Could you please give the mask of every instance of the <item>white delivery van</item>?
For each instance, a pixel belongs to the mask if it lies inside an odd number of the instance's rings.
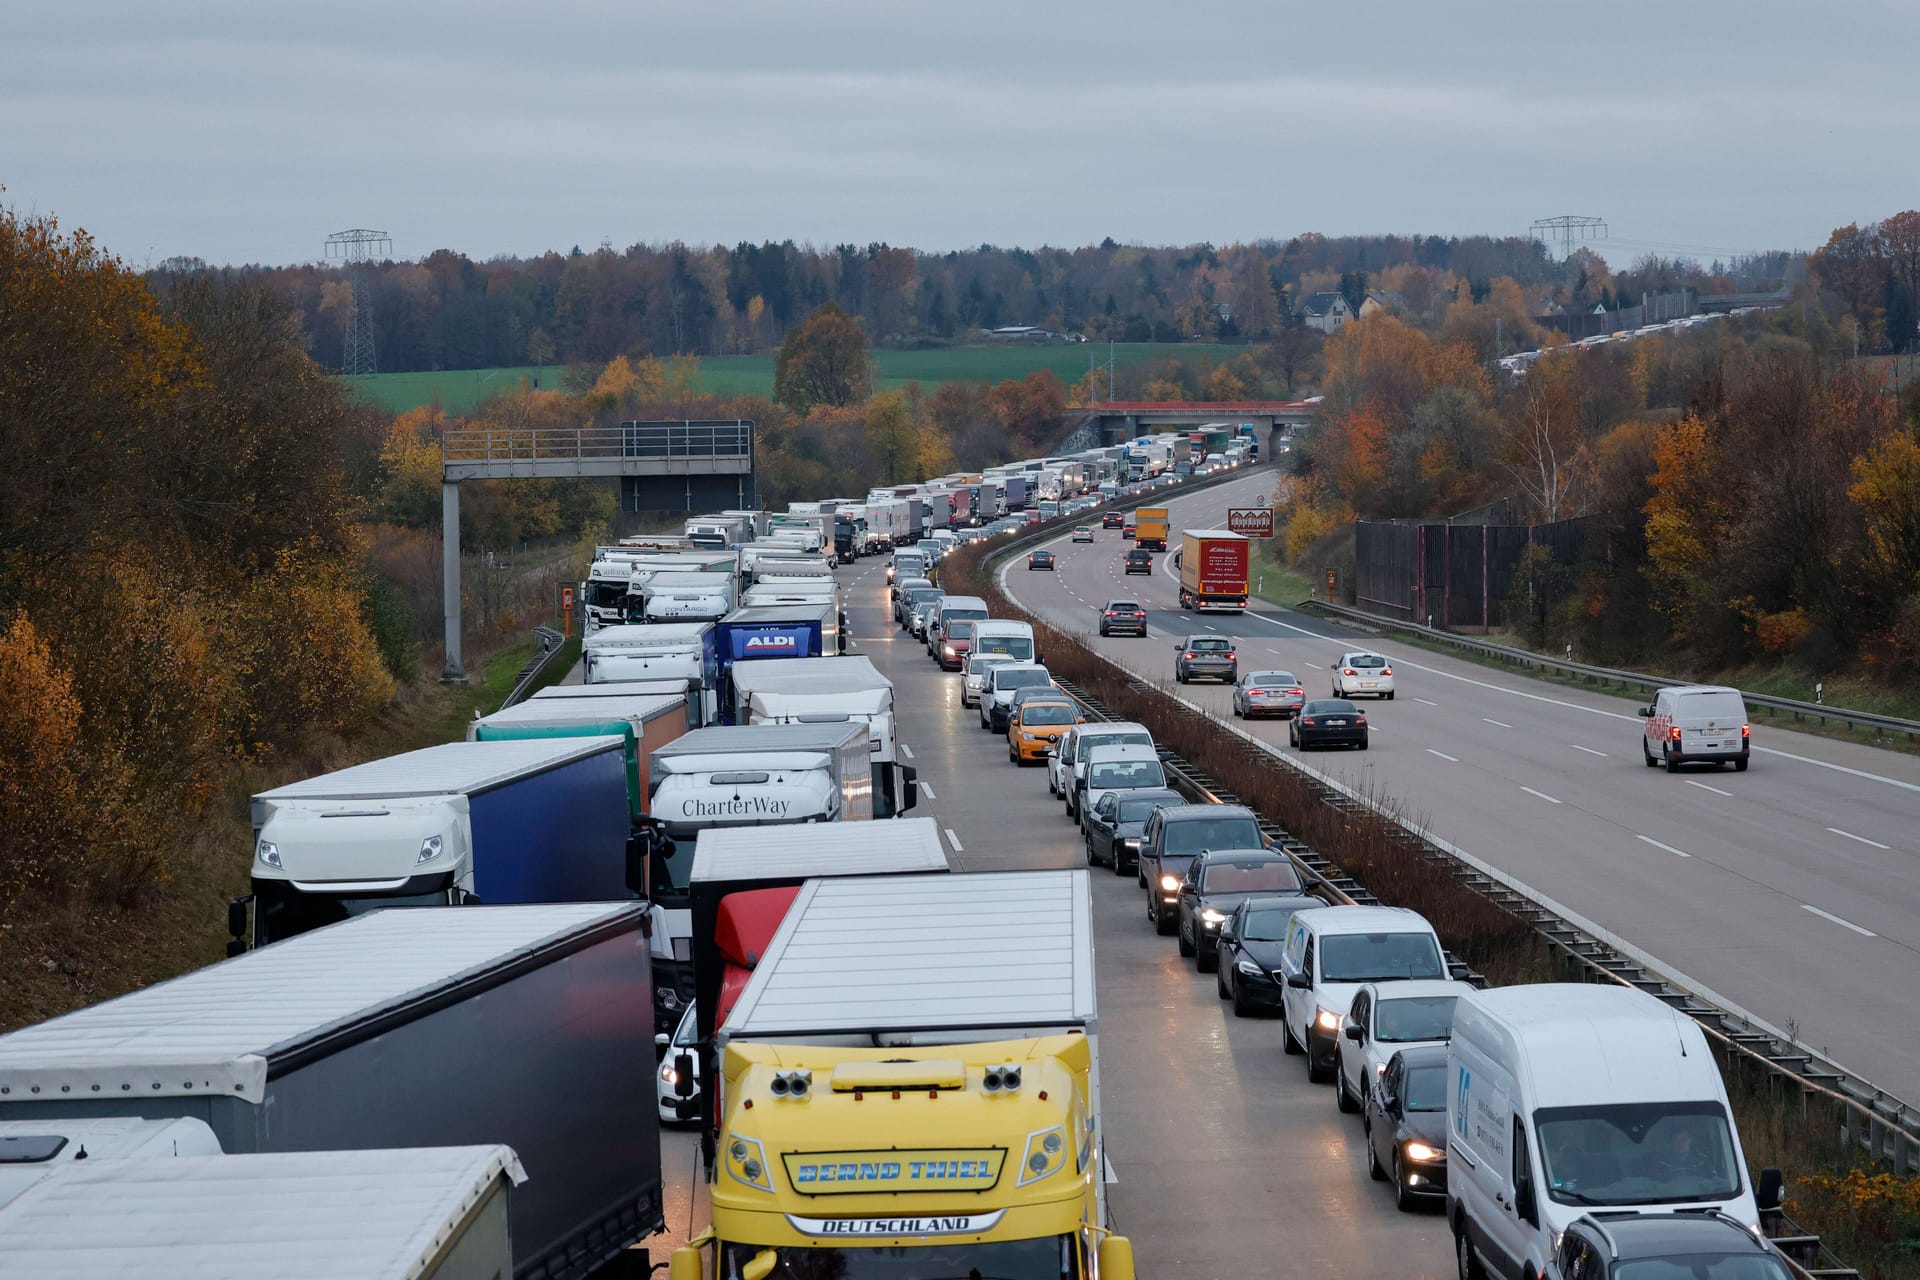
[[[1033,628],[1030,623],[999,620],[989,620],[975,624],[972,653],[1003,653],[1020,662],[1043,662],[1043,656],[1036,651]]]
[[[1639,709],[1644,720],[1643,761],[1649,768],[1664,764],[1668,772],[1676,772],[1682,763],[1733,763],[1737,772],[1748,769],[1750,754],[1750,725],[1743,697],[1737,689],[1721,686],[1684,686],[1660,689],[1651,705]]]
[[[1574,1219],[1596,1212],[1722,1212],[1758,1231],[1759,1214],[1722,1077],[1702,1030],[1690,1019],[1638,989],[1584,984],[1537,984],[1468,992],[1456,1001],[1448,1054],[1448,1212],[1462,1275],[1539,1276],[1553,1253],[1555,1242]]]

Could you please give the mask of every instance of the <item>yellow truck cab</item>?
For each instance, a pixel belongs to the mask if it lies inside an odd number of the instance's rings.
[[[721,1066],[709,1229],[673,1254],[671,1280],[889,1280],[902,1276],[991,1276],[1014,1280],[1132,1280],[1131,1247],[1107,1225],[1088,872],[1069,871],[814,880],[804,885],[715,1039]]]

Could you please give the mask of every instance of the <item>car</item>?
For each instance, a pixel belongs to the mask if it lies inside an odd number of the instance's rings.
[[[1137,535],[1137,525],[1132,520],[1123,520],[1122,529],[1122,537],[1126,540],[1134,540]]]
[[[1364,1107],[1364,1130],[1369,1174],[1376,1180],[1391,1180],[1399,1210],[1411,1211],[1422,1203],[1445,1202],[1447,1163],[1447,1059],[1445,1046],[1428,1045],[1397,1050],[1385,1061],[1379,1074],[1370,1073]]]
[[[1052,680],[1047,668],[1037,663],[1014,662],[995,666],[983,687],[980,703],[981,727],[987,731],[1002,734],[1006,732],[1014,692],[1021,688],[1052,687]]]
[[[1187,683],[1199,677],[1215,678],[1229,684],[1237,682],[1237,654],[1231,639],[1213,634],[1191,635],[1176,643],[1175,679],[1179,683]]]
[[[931,589],[935,586],[927,577],[911,576],[900,580],[891,587],[892,609],[896,622],[904,623],[907,606],[905,602],[906,593],[919,588]]]
[[[1218,959],[1218,930],[1242,900],[1258,896],[1299,896],[1304,888],[1296,868],[1284,854],[1258,848],[1249,850],[1209,850],[1195,859],[1181,885],[1176,911],[1176,933],[1180,955],[1194,957],[1199,973],[1214,972]]]
[[[1643,720],[1643,762],[1650,768],[1664,764],[1668,772],[1676,772],[1683,763],[1732,763],[1737,771],[1746,772],[1750,762],[1751,732],[1743,697],[1737,689],[1720,686],[1679,686],[1659,690],[1653,703],[1638,710]]]
[[[924,626],[926,605],[946,595],[942,589],[928,585],[911,587],[902,591],[897,610],[902,629],[911,632],[918,638]]]
[[[1363,751],[1368,749],[1368,729],[1365,715],[1352,702],[1341,699],[1321,699],[1305,703],[1289,723],[1289,744],[1302,752],[1314,746],[1353,746]]]
[[[1394,682],[1392,665],[1386,657],[1369,651],[1354,651],[1343,654],[1333,670],[1331,688],[1334,697],[1350,697],[1360,694],[1375,696],[1385,700],[1394,700]]]
[[[1147,634],[1147,620],[1145,608],[1138,602],[1130,599],[1116,599],[1107,601],[1103,608],[1097,630],[1102,637],[1126,633],[1133,634],[1144,638]]]
[[[1082,825],[1089,865],[1109,865],[1117,876],[1135,872],[1141,835],[1148,817],[1159,808],[1184,804],[1184,797],[1169,789],[1145,789],[1107,793],[1086,815]]]
[[[1102,529],[1123,529],[1126,523],[1124,517],[1120,513],[1110,512],[1103,515],[1101,525]]]
[[[1726,1213],[1654,1212],[1585,1214],[1566,1227],[1542,1280],[1628,1280],[1643,1276],[1727,1276],[1747,1280],[1786,1280],[1793,1274],[1775,1245]]]
[[[1071,537],[1071,543],[1093,543],[1095,539],[1093,529],[1087,526],[1080,526],[1075,528]]]
[[[1009,760],[1019,766],[1045,762],[1048,754],[1068,728],[1078,723],[1080,718],[1073,702],[1058,692],[1021,690],[1010,712],[1007,732]]]
[[[978,620],[971,618],[956,618],[949,622],[943,622],[941,638],[936,660],[941,669],[947,671],[958,671],[962,669],[971,648],[974,626]]]
[[[1233,697],[1233,715],[1245,719],[1276,715],[1288,720],[1299,712],[1305,701],[1303,688],[1293,673],[1279,670],[1246,672],[1236,684]]]
[[[1335,1080],[1337,1105],[1342,1112],[1358,1112],[1366,1101],[1367,1091],[1394,1052],[1421,1044],[1444,1045],[1450,1036],[1454,1004],[1460,995],[1472,988],[1468,984],[1448,979],[1364,985],[1353,997],[1336,1046]]]
[[[1306,1055],[1309,1081],[1322,1084],[1333,1079],[1340,1030],[1355,992],[1367,982],[1448,978],[1444,955],[1435,931],[1425,918],[1410,909],[1373,906],[1330,906],[1295,914],[1280,969],[1284,973],[1283,1016],[1286,1053]]]
[[[1049,788],[1063,799],[1067,816],[1080,824],[1083,816],[1082,794],[1086,785],[1086,770],[1091,751],[1098,746],[1117,745],[1154,746],[1153,737],[1143,724],[1130,721],[1106,721],[1080,726],[1064,738],[1056,754],[1050,761]]]
[[[656,1073],[656,1099],[659,1118],[663,1124],[679,1125],[697,1122],[700,1106],[699,1081],[699,1055],[695,1050],[698,1035],[695,1003],[689,1000],[670,1038],[665,1032],[654,1036],[660,1060]],[[691,1093],[683,1098],[678,1092],[679,1070],[688,1069],[693,1085]]]
[[[1147,917],[1161,936],[1175,933],[1177,904],[1181,886],[1195,858],[1209,849],[1260,850],[1268,846],[1256,815],[1243,805],[1190,804],[1161,810],[1150,817],[1143,831],[1138,864],[1138,881],[1147,891]]]
[[[934,602],[926,615],[923,636],[929,657],[944,668],[950,660],[957,662],[953,655],[946,653],[943,647],[945,631],[950,622],[965,620],[977,622],[988,620],[988,611],[985,599],[976,596],[948,595]]]
[[[1151,553],[1144,549],[1137,548],[1128,551],[1124,558],[1124,573],[1129,574],[1142,574],[1151,575],[1153,571],[1153,562]]]
[[[1096,808],[1105,794],[1150,788],[1165,789],[1169,784],[1155,747],[1133,743],[1110,743],[1095,746],[1088,754],[1080,802],[1083,813]]]
[[[1040,570],[1055,570],[1055,557],[1050,551],[1042,550],[1035,550],[1028,555],[1027,566],[1029,571]]]
[[[1040,523],[1043,518],[1040,512],[1036,509],[1027,509],[1022,514],[1022,521],[1023,525],[1029,526]]]
[[[1278,1011],[1282,1005],[1284,980],[1278,968],[1293,913],[1327,905],[1318,898],[1300,896],[1252,897],[1239,904],[1220,928],[1218,937],[1219,959],[1216,966],[1216,989],[1221,998],[1230,1000],[1236,1017],[1247,1017],[1259,1011]]]
[[[1013,656],[999,653],[969,653],[962,665],[963,676],[961,698],[964,707],[975,707],[980,704],[982,688],[992,667],[998,664],[1018,661]]]

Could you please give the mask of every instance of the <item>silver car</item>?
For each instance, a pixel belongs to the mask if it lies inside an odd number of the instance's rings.
[[[1251,671],[1241,678],[1235,688],[1233,698],[1233,713],[1237,718],[1250,719],[1263,716],[1277,716],[1290,719],[1297,714],[1304,703],[1304,689],[1293,673],[1279,670]]]
[[[1234,683],[1237,678],[1237,653],[1230,638],[1210,634],[1189,635],[1175,645],[1176,663],[1175,674],[1177,682],[1186,683],[1196,678],[1215,678],[1227,683]]]

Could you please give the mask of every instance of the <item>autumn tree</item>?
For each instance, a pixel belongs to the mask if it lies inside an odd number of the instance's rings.
[[[877,394],[868,403],[865,415],[865,442],[868,452],[878,463],[881,483],[895,485],[915,478],[920,446],[917,430],[908,409],[905,396],[897,391]]]
[[[777,355],[775,369],[775,399],[802,414],[818,404],[842,407],[863,401],[870,392],[872,379],[866,334],[858,321],[829,301],[789,334]]]
[[[1509,415],[1503,445],[1502,464],[1542,520],[1551,523],[1581,513],[1590,471],[1590,459],[1575,392],[1559,369],[1535,369]]]
[[[988,393],[989,403],[1009,438],[1009,444],[1017,456],[1043,455],[1052,451],[1063,431],[1066,402],[1065,388],[1053,371],[1042,369],[1019,379],[1008,379],[994,385]]]

